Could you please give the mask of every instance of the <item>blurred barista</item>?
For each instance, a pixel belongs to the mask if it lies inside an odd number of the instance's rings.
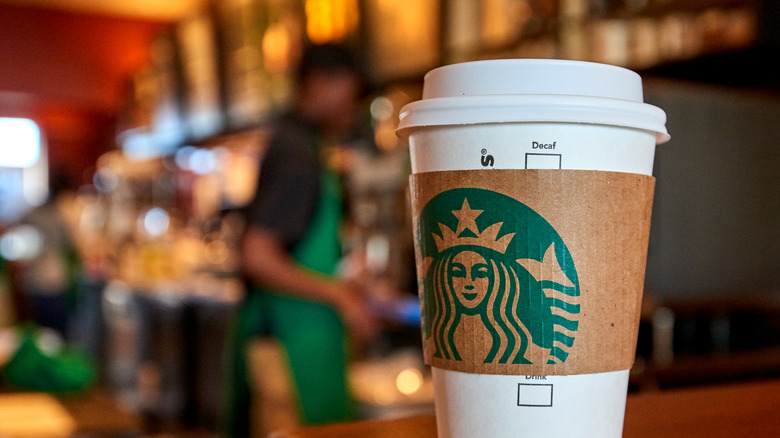
[[[292,383],[301,421],[305,424],[317,424],[349,420],[351,415],[346,376],[347,354],[346,333],[353,340],[366,340],[378,332],[375,320],[358,288],[334,277],[341,250],[339,235],[342,211],[341,186],[336,172],[324,166],[321,158],[323,149],[340,142],[355,125],[359,101],[364,91],[364,79],[350,51],[335,45],[313,46],[304,53],[298,73],[298,88],[291,110],[275,121],[268,148],[262,160],[255,198],[245,210],[247,228],[242,244],[242,267],[249,284],[249,290],[240,308],[233,359],[231,393],[229,397],[227,433],[235,437],[249,437],[250,413],[258,412],[250,406],[251,396],[248,384],[247,341],[262,335],[270,335],[278,339],[285,350],[293,379]]]

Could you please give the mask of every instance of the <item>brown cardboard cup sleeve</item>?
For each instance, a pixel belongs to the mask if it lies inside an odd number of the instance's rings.
[[[629,173],[557,169],[553,170],[472,170],[419,173],[410,178],[414,224],[417,273],[423,321],[422,330],[426,363],[437,368],[479,374],[529,375],[558,375],[587,374],[630,369],[634,360],[644,279],[654,184],[654,177]]]

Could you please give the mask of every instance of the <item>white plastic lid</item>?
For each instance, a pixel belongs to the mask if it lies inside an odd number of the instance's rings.
[[[398,134],[406,138],[412,128],[487,123],[538,122],[586,123],[628,127],[655,132],[657,144],[667,141],[669,137],[665,127],[666,115],[660,108],[643,103],[642,78],[633,71],[612,65],[575,61],[534,59],[508,59],[459,63],[438,68],[426,73],[422,100],[408,104],[401,110]]]

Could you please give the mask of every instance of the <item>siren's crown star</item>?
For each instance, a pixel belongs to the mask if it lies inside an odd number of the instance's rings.
[[[441,236],[432,234],[439,252],[457,246],[469,245],[480,246],[492,249],[501,253],[505,252],[515,233],[510,233],[498,238],[498,234],[503,222],[492,224],[480,232],[476,223],[476,219],[484,210],[475,210],[470,207],[467,199],[465,199],[460,210],[453,210],[452,213],[458,218],[458,222],[455,232],[440,222],[439,227],[441,231]]]

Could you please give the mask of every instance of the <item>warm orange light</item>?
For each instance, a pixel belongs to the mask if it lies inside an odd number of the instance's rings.
[[[19,437],[55,437],[70,436],[75,430],[76,422],[60,403],[52,395],[36,393],[24,393],[12,394],[0,395],[0,436]]]
[[[203,0],[168,0],[164,1],[154,0],[122,0],[106,1],[84,0],[29,0],[24,2],[14,2],[49,8],[93,14],[105,14],[119,16],[137,17],[156,20],[171,21],[179,20],[187,16],[207,3]]]
[[[265,33],[262,40],[262,47],[265,67],[268,72],[273,74],[278,73],[283,73],[287,71],[290,63],[291,41],[287,30],[282,23],[276,23],[268,28]]]
[[[305,6],[307,35],[312,42],[319,44],[337,41],[344,39],[347,35],[357,27],[359,20],[359,16],[357,0],[306,0]]]
[[[406,368],[397,375],[396,382],[396,386],[399,392],[405,395],[411,395],[417,392],[422,387],[423,381],[422,373],[417,368]]]

